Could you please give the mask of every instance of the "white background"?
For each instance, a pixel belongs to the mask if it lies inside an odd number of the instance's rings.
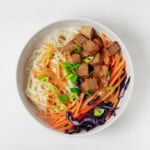
[[[110,150],[150,150],[150,43],[150,0],[59,0],[0,0],[0,150],[61,150],[77,150],[84,149],[89,150],[93,149]],[[112,126],[100,133],[91,136],[83,137],[68,137],[55,134],[51,134],[51,132],[41,125],[37,125],[37,121],[33,119],[24,107],[18,95],[16,87],[16,71],[17,61],[24,46],[32,35],[38,31],[38,30],[56,20],[66,18],[70,18],[74,17],[81,17],[95,20],[107,26],[117,34],[126,45],[132,58],[135,76],[135,85],[131,100],[127,108],[123,114]]]

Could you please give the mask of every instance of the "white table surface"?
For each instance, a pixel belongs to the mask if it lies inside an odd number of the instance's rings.
[[[150,0],[59,0],[0,0],[0,79],[0,150],[60,150],[64,149],[67,150],[77,150],[84,149],[89,150],[93,149],[110,150],[150,150],[150,43]],[[37,126],[37,121],[33,119],[24,107],[18,95],[16,87],[16,67],[19,56],[24,46],[31,36],[41,28],[56,20],[66,18],[70,18],[74,17],[81,17],[95,20],[107,26],[115,32],[120,37],[127,47],[131,56],[133,62],[135,77],[135,85],[131,100],[127,108],[123,114],[112,126],[100,133],[91,136],[83,137],[69,137],[52,134],[44,127],[40,125]]]

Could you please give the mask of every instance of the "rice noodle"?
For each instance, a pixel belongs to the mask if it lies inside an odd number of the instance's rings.
[[[41,82],[35,78],[35,77],[32,72],[35,70],[40,70],[40,66],[38,65],[42,58],[45,52],[44,49],[45,46],[49,43],[53,44],[56,50],[56,52],[53,57],[53,60],[51,61],[52,65],[56,65],[56,67],[53,67],[52,71],[55,73],[57,70],[58,72],[58,78],[60,78],[60,74],[59,65],[60,60],[66,61],[66,60],[63,56],[62,58],[62,53],[57,49],[60,47],[62,47],[70,41],[74,36],[74,35],[78,33],[78,30],[73,28],[70,29],[61,31],[55,33],[49,37],[46,43],[46,44],[42,45],[41,46],[39,49],[35,49],[32,55],[29,59],[26,65],[25,72],[25,82],[27,83],[26,86],[25,93],[28,98],[37,106],[38,110],[46,112],[48,107],[47,103],[50,95],[49,90],[49,88],[51,84],[50,82]],[[67,92],[69,92],[69,87],[67,86],[64,90]],[[71,86],[73,85],[68,81],[67,81],[70,87]]]

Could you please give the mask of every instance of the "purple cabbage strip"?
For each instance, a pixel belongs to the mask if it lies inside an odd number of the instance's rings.
[[[115,110],[119,108],[118,107],[114,108],[112,107],[112,103],[108,101],[105,101],[101,103],[97,106],[99,106],[104,109],[104,114],[100,117],[95,117],[94,114],[94,109],[89,111],[87,115],[88,116],[86,116],[80,121],[79,121],[76,119],[74,119],[71,112],[67,111],[66,114],[67,119],[71,121],[74,126],[74,129],[70,131],[66,130],[65,133],[70,134],[78,133],[83,129],[87,131],[88,131],[96,127],[96,126],[104,124],[106,121],[105,119],[107,115],[113,115],[115,116]],[[128,86],[130,82],[130,76],[129,78],[123,81],[122,84],[120,93],[119,98],[119,99],[123,97]],[[95,102],[96,101],[101,98],[99,95],[98,97],[92,100],[87,104],[89,105],[93,105]],[[111,114],[110,113],[111,111]]]
[[[104,101],[102,102],[97,106],[99,106],[103,108],[106,106],[110,106],[111,107],[112,106],[112,102],[108,101]]]
[[[80,126],[81,126],[85,124],[89,125],[88,124],[88,123],[94,125],[96,125],[98,123],[96,119],[93,117],[86,117],[80,122]]]
[[[72,116],[72,113],[68,111],[66,113],[66,117],[71,121],[74,126],[81,126],[85,124],[86,123],[90,123],[94,125],[95,124],[97,124],[96,120],[94,119],[96,118],[86,117],[81,121],[79,122],[76,118],[75,120]]]
[[[80,121],[77,121],[79,120],[73,118],[72,115],[72,113],[70,112],[66,112],[66,117],[71,121],[74,126],[74,130],[70,131],[65,131],[65,133],[70,134],[77,133],[81,131],[81,129],[83,129],[87,131],[88,131],[96,127],[96,126],[104,124],[106,120],[105,119],[105,118],[108,114],[109,112],[107,110],[103,112],[105,113],[100,117],[95,117],[93,114],[93,110],[89,112],[87,116]]]
[[[100,107],[108,111],[109,112],[111,112],[110,116],[111,115],[116,116],[115,110],[116,111],[118,108],[119,110],[119,107],[115,107],[115,108],[112,107],[112,103],[108,101],[107,102],[103,102],[99,104]]]
[[[74,126],[80,126],[80,124],[78,120],[73,118],[72,115],[72,113],[68,111],[66,113],[66,118],[71,121]]]
[[[70,134],[79,133],[81,130],[82,129],[78,126],[76,126],[75,125],[74,130],[70,131],[66,130],[65,132],[66,134]]]
[[[109,111],[113,111],[117,109],[119,109],[119,107],[116,107],[114,108],[110,106],[105,106],[102,108],[105,108],[109,110]]]
[[[123,97],[128,86],[130,82],[130,77],[127,78],[129,79],[124,80],[123,84],[122,85],[119,97],[119,99]]]

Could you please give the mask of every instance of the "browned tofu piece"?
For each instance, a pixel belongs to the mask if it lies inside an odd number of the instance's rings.
[[[107,65],[103,65],[101,68],[101,72],[100,75],[105,78],[107,75],[109,67]]]
[[[86,37],[90,39],[92,39],[94,35],[95,32],[93,28],[89,26],[82,26],[80,30],[80,33],[84,35]]]
[[[77,71],[77,75],[80,77],[87,78],[89,75],[89,71],[88,64],[87,63],[83,63],[78,67]]]
[[[103,61],[102,55],[99,53],[97,53],[94,57],[90,64],[93,66],[94,65],[98,65],[96,64],[102,65]]]
[[[81,34],[77,34],[73,39],[73,42],[77,45],[82,46],[84,42],[85,43],[88,39],[86,37]]]
[[[100,49],[99,45],[94,42],[90,40],[86,41],[83,45],[83,50],[89,53],[94,55],[96,52],[100,50]]]
[[[96,37],[98,38],[94,38],[93,41],[97,44],[99,45],[100,49],[104,46],[103,45],[101,38],[100,40],[100,37]]]
[[[114,42],[107,47],[108,51],[109,51],[110,55],[113,55],[121,50],[121,48],[117,41]]]
[[[94,91],[98,90],[98,84],[96,79],[84,79],[86,80],[82,83],[82,87],[84,91],[92,92],[96,92]]]
[[[83,58],[90,56],[91,56],[95,55],[93,53],[89,53],[86,51],[82,50],[81,53],[80,53]]]
[[[100,77],[101,67],[103,66],[99,65],[95,65],[94,67],[93,76],[98,77]]]
[[[80,54],[72,54],[70,59],[67,61],[72,64],[76,64],[81,62],[81,58]]]
[[[102,77],[101,79],[100,77],[100,87],[107,87],[108,84],[107,79],[106,77]]]
[[[110,54],[108,50],[104,48],[102,51],[102,55],[104,62],[105,65],[109,65],[110,61]]]
[[[80,54],[81,54],[82,57],[88,57],[89,55],[89,53],[83,50],[82,50]]]
[[[105,78],[107,75],[108,70],[108,66],[104,65],[95,65],[94,68],[93,76],[101,78]]]
[[[67,54],[70,54],[74,49],[75,43],[72,41],[71,41],[63,47],[63,52]]]

